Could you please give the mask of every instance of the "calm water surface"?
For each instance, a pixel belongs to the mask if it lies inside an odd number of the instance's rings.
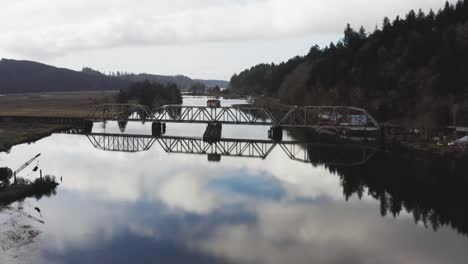
[[[464,209],[466,178],[458,179],[459,172],[455,170],[451,176],[454,180],[440,180],[429,171],[377,154],[368,161],[368,165],[353,167],[305,163],[290,159],[280,147],[275,147],[266,159],[222,157],[220,162],[208,162],[206,155],[195,155],[167,153],[156,143],[147,151],[135,153],[109,152],[94,148],[86,136],[56,134],[32,144],[15,146],[9,153],[0,153],[0,163],[15,168],[37,153],[42,153],[38,165],[45,173],[64,177],[55,195],[37,200],[31,197],[22,203],[24,214],[16,210],[18,203],[0,211],[0,225],[14,218],[19,224],[30,226],[40,234],[29,241],[7,244],[8,227],[0,228],[1,236],[0,263],[292,263],[468,263],[468,253]],[[223,126],[223,137],[266,139],[268,127]],[[167,134],[182,136],[202,136],[205,125],[168,125]],[[128,123],[125,133],[150,135],[152,126]],[[93,132],[120,133],[119,125],[110,121],[107,125],[95,123]],[[186,105],[205,105],[206,98],[185,97]],[[31,180],[39,175],[29,168],[21,175]],[[240,100],[223,100],[222,105],[245,103]],[[316,159],[326,161],[330,151],[325,151]],[[33,208],[40,208],[42,216]]]

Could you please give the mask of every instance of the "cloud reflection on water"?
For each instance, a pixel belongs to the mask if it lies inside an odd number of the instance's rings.
[[[78,261],[96,262],[125,261],[130,256],[138,258],[139,263],[159,261],[183,262],[191,259],[196,263],[221,263],[225,261],[239,263],[442,263],[467,263],[466,239],[445,227],[435,232],[418,225],[407,215],[402,215],[397,219],[380,217],[379,203],[366,195],[360,201],[353,197],[348,203],[344,200],[339,178],[321,166],[315,167],[289,160],[280,149],[275,149],[265,160],[222,157],[221,163],[209,163],[204,155],[167,154],[156,144],[150,151],[139,153],[115,153],[94,149],[85,137],[70,135],[53,135],[34,144],[15,146],[9,154],[0,154],[0,159],[7,164],[18,165],[30,155],[41,152],[40,167],[47,173],[63,176],[64,181],[57,191],[57,196],[37,202],[28,200],[31,205],[39,204],[44,213],[44,224],[40,240],[34,245],[39,248],[42,263],[71,263]],[[197,133],[196,128],[184,126],[174,129],[176,133]],[[118,129],[116,124],[109,123],[106,129]],[[231,132],[228,128],[226,133],[239,133],[240,127]],[[147,131],[135,124],[132,129]],[[259,136],[263,128],[253,128]]]

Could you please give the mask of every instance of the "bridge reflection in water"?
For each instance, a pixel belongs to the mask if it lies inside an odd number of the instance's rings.
[[[166,136],[155,137],[147,135],[123,134],[95,133],[82,133],[78,131],[68,131],[67,133],[86,136],[95,148],[106,151],[123,152],[127,152],[132,153],[146,151],[152,148],[157,142],[166,153],[172,153],[198,155],[207,155],[209,161],[220,161],[222,156],[266,159],[278,145],[284,152],[289,159],[304,163],[318,163],[327,165],[342,166],[356,166],[364,164],[379,150],[374,147],[364,145],[348,144],[327,144],[314,142],[300,141],[284,141],[278,142],[270,140],[246,139],[222,138],[215,142],[206,142],[203,138],[193,137],[188,137]]]

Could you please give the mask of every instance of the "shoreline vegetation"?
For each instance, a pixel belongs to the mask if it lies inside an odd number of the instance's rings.
[[[42,178],[38,178],[31,182],[18,177],[17,182],[18,183],[5,186],[0,188],[0,208],[7,206],[12,203],[17,201],[21,201],[25,199],[30,197],[34,197],[38,199],[44,196],[50,196],[55,194],[55,188],[59,185],[56,180],[54,176],[47,175]]]
[[[7,152],[13,147],[17,145],[25,144],[29,144],[37,141],[41,139],[49,136],[56,132],[62,131],[65,129],[69,128],[68,126],[55,124],[28,123],[8,122],[0,122],[0,152]]]
[[[135,100],[138,104],[146,106],[151,109],[155,107],[167,104],[181,104],[183,101],[181,92],[177,85],[173,83],[165,84],[156,83],[152,83],[148,80],[134,83],[126,89],[120,90],[116,97],[116,103],[128,103]]]

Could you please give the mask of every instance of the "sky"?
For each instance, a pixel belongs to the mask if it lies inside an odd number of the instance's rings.
[[[113,71],[141,72],[170,75],[183,74],[195,78],[228,80],[234,74],[259,63],[281,62],[297,55],[305,55],[311,46],[316,44],[323,46],[340,39],[345,25],[349,23],[356,28],[362,25],[369,31],[380,25],[385,15],[391,18],[405,14],[411,9],[436,10],[444,6],[444,0],[261,0],[54,0],[2,0],[0,11],[0,58],[32,60],[67,68],[78,70],[86,66],[106,72]]]

